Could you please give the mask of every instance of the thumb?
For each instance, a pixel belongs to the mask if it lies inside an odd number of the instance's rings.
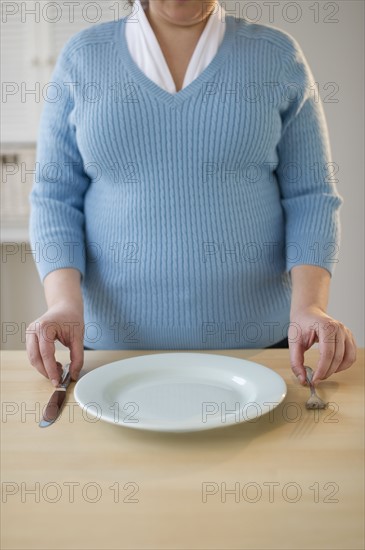
[[[301,384],[305,385],[306,375],[304,364],[304,356],[305,348],[300,341],[298,342],[293,342],[290,347],[289,351],[290,357],[291,368],[293,372],[298,378]]]
[[[80,371],[83,365],[84,357],[83,340],[78,338],[73,338],[70,344],[70,356],[71,362],[70,367],[70,371],[72,379],[76,381],[78,379]]]

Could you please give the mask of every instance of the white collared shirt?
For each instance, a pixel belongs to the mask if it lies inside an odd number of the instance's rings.
[[[163,89],[170,93],[176,93],[176,86],[158,41],[145,13],[140,0],[135,0],[138,9],[135,15],[126,23],[126,38],[129,51],[134,61],[147,77]],[[210,15],[193,53],[184,78],[182,89],[187,86],[203,72],[215,56],[224,36],[226,24],[224,15],[225,11],[217,0],[216,5]],[[138,22],[133,22],[133,19],[138,19]]]

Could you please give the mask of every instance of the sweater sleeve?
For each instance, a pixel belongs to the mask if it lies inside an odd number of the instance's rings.
[[[315,88],[314,78],[300,47],[294,38],[290,36],[290,46],[283,57],[282,81],[282,106],[281,110],[282,130],[277,149],[279,159],[276,171],[285,218],[286,260],[287,272],[295,265],[308,264],[326,268],[331,276],[338,260],[340,241],[340,228],[339,211],[343,201],[336,188],[337,167],[332,159],[327,125],[321,99]]]
[[[84,216],[83,208],[84,196],[90,182],[89,176],[85,173],[81,156],[77,144],[75,127],[72,117],[74,109],[74,86],[78,84],[72,72],[73,63],[70,51],[73,37],[71,37],[60,52],[47,87],[47,96],[41,114],[37,137],[36,167],[32,190],[30,194],[30,220],[29,225],[30,239],[33,255],[41,281],[52,271],[63,268],[74,268],[79,270],[83,279],[85,271]]]

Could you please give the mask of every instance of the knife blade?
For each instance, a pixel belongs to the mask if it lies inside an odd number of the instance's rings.
[[[63,368],[63,372],[60,384],[56,388],[48,402],[44,411],[42,419],[39,423],[39,427],[47,427],[53,424],[57,420],[60,415],[63,406],[65,401],[67,388],[71,380],[71,376],[69,370],[70,364],[68,364]]]

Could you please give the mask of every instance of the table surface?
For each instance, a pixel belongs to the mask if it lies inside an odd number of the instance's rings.
[[[278,408],[254,421],[202,432],[176,434],[141,431],[89,419],[75,402],[71,386],[60,420],[46,430],[38,427],[40,415],[52,392],[51,384],[31,367],[24,351],[3,351],[1,364],[2,374],[2,548],[7,549],[257,549],[364,549],[364,456],[364,350],[358,350],[357,362],[350,369],[322,382],[317,391],[331,405],[324,411],[307,411],[304,404],[309,394],[308,389],[300,386],[290,370],[288,349],[266,350],[221,350],[208,352],[248,359],[272,368],[285,379],[288,389],[287,397]],[[116,360],[159,351],[86,351],[83,373]],[[306,364],[315,368],[319,355],[318,348],[306,352]],[[67,362],[67,351],[57,351],[59,361]]]

